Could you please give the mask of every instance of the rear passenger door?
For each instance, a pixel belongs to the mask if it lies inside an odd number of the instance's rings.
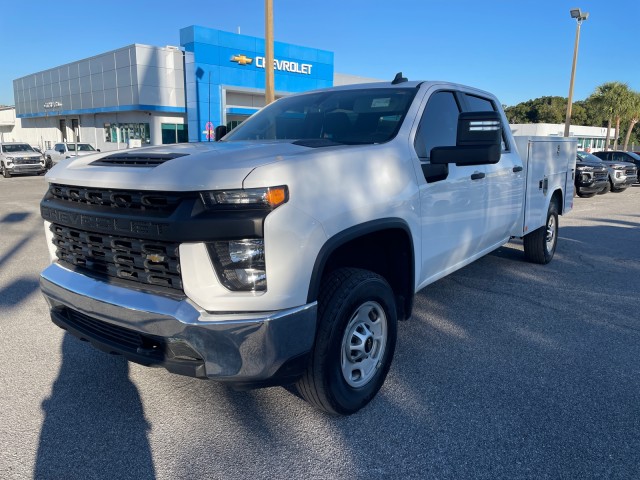
[[[445,275],[459,267],[483,249],[483,234],[487,211],[487,197],[484,179],[485,175],[485,166],[434,165],[430,163],[431,148],[442,146],[456,146],[458,116],[462,109],[459,93],[451,90],[441,90],[432,92],[428,97],[415,134],[413,145],[415,153],[419,160],[418,172],[420,193],[422,252],[422,261],[419,288]]]
[[[499,163],[484,165],[486,176],[484,180],[487,198],[486,224],[484,226],[484,236],[482,243],[487,247],[505,243],[520,215],[523,200],[525,175],[522,160],[516,152],[514,147],[506,144],[506,137],[503,133],[502,152]],[[484,111],[499,111],[498,107],[493,100],[476,93],[463,92],[461,96],[464,110],[469,112]],[[509,126],[503,125],[503,129]]]

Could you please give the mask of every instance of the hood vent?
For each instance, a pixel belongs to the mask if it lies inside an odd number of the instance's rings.
[[[100,166],[115,166],[138,167],[154,167],[164,163],[164,162],[188,155],[184,153],[117,153],[102,158],[91,163],[91,165]]]

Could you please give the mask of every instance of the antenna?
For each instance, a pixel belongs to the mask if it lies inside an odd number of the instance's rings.
[[[408,80],[407,78],[402,76],[402,72],[398,72],[392,82],[391,82],[393,85],[405,82],[409,81]]]

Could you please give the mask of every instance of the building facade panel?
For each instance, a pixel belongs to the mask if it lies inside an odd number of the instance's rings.
[[[24,129],[18,134],[21,140],[45,147],[65,139],[71,141],[75,131],[79,132],[80,140],[93,143],[100,149],[111,150],[128,146],[131,139],[140,140],[142,145],[176,141],[210,141],[215,126],[222,125],[233,127],[264,106],[265,68],[265,39],[192,25],[180,31],[180,47],[158,47],[135,44],[22,77],[13,81],[16,114]],[[334,85],[333,52],[275,41],[274,48],[274,64],[276,97]]]

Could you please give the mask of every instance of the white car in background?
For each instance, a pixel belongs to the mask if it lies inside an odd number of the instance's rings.
[[[51,161],[54,165],[60,161],[73,156],[81,156],[99,152],[100,150],[94,148],[90,143],[77,143],[78,151],[76,154],[76,143],[56,143],[53,149],[46,150],[44,154],[47,161]]]
[[[4,178],[9,178],[13,175],[20,174],[40,174],[45,172],[45,164],[43,156],[26,143],[10,142],[0,144],[0,171]]]

